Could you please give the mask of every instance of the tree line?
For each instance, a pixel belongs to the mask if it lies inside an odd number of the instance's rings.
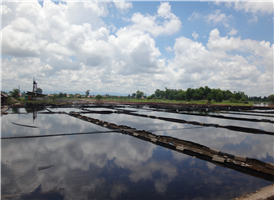
[[[135,99],[135,98],[139,99],[143,98],[152,99],[162,99],[188,101],[194,100],[195,101],[206,100],[209,102],[213,100],[217,102],[221,102],[224,100],[228,100],[233,103],[242,102],[253,101],[264,102],[269,101],[274,102],[274,94],[267,96],[262,97],[252,96],[248,97],[244,92],[238,91],[231,92],[230,90],[212,89],[207,86],[204,87],[196,88],[197,89],[189,88],[185,91],[181,89],[170,89],[165,86],[165,90],[156,89],[154,93],[147,97],[145,93],[139,90],[131,94],[133,95],[128,94],[128,96],[124,96],[110,95],[106,94],[104,97],[109,98],[116,98]],[[80,95],[79,93],[73,94],[69,94],[60,92],[59,94],[54,93],[51,98],[53,99],[70,97],[71,98],[76,98],[74,97],[80,98],[89,96],[90,90],[85,91],[85,95]],[[14,89],[9,92],[10,96],[18,100],[20,92],[19,89]],[[103,97],[104,96],[98,95],[94,97],[97,99],[102,99]],[[38,88],[38,93],[42,93],[42,89]],[[23,97],[26,95],[24,91],[21,96]]]
[[[173,89],[165,88],[165,90],[156,89],[156,91],[150,97],[149,95],[148,99],[158,98],[157,99],[179,100],[184,100],[189,101],[193,100],[197,101],[202,100],[212,101],[213,100],[217,102],[221,102],[224,100],[228,100],[235,103],[238,102],[244,102],[248,101],[248,96],[243,92],[237,91],[231,92],[230,90],[212,89],[207,86],[203,87],[201,87],[196,89],[190,88],[189,88],[185,91],[181,89]]]

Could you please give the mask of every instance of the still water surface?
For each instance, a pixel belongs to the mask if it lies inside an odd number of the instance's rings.
[[[115,132],[86,135],[62,136],[42,138],[1,140],[1,149],[2,153],[1,162],[1,199],[230,199],[271,184],[270,182],[226,168],[220,167],[211,163],[146,142],[130,136]],[[122,125],[126,125],[143,130],[150,130],[155,134],[166,135],[195,142],[233,154],[246,156],[273,163],[273,137],[266,135],[258,135],[238,132],[215,128],[197,128],[197,126],[186,124],[178,124],[154,119],[118,114],[84,114],[91,117]],[[1,130],[2,137],[33,135],[40,135],[110,130],[63,114],[40,114],[38,111],[37,116],[32,113],[24,114],[11,114],[2,116],[1,121],[2,125]],[[179,114],[157,113],[162,116],[177,118]],[[32,128],[15,125],[10,122],[34,126],[39,128]],[[241,126],[250,126],[245,122],[241,122]],[[195,116],[183,116],[192,118],[199,121]],[[68,112],[72,110],[67,108],[61,111]],[[267,125],[257,125],[267,129]],[[213,117],[211,123],[217,123]],[[156,111],[149,114],[156,115]]]

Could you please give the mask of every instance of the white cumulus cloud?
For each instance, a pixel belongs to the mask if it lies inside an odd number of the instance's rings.
[[[161,4],[158,8],[158,14],[153,16],[149,15],[144,16],[140,13],[136,13],[131,17],[133,24],[134,22],[133,28],[139,29],[150,33],[154,36],[162,35],[169,35],[175,33],[181,29],[182,25],[180,19],[175,15],[171,12],[171,8],[168,2],[164,2],[166,3],[161,3]],[[161,18],[165,19],[162,23],[159,22],[156,20],[160,18],[161,20]]]
[[[192,35],[194,38],[195,41],[199,36],[194,30],[192,34]]]
[[[262,0],[256,1],[249,1],[245,0],[243,1],[239,0],[231,1],[221,0],[219,0],[214,2],[215,5],[221,5],[221,2],[224,2],[226,6],[227,7],[231,8],[232,7],[237,10],[237,11],[242,10],[245,12],[250,12],[254,14],[259,14],[257,13],[264,14],[272,14],[273,12],[273,2],[272,0],[268,0],[260,1]]]

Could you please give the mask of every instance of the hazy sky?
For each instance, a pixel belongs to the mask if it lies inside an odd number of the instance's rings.
[[[77,2],[67,1],[59,2],[43,1],[13,2],[4,0],[1,7],[2,11],[2,90],[9,91],[20,86],[22,91],[31,91],[33,76],[44,93],[62,92],[71,93],[83,93],[89,89],[91,94],[111,94],[115,93],[128,94],[141,90],[147,94],[152,94],[155,90],[168,88],[185,90],[189,87],[195,88],[206,85],[212,88],[228,89],[232,91],[243,91],[250,96],[267,96],[273,93],[273,2],[222,2],[210,1],[196,2],[174,1],[161,2],[157,1],[147,2],[130,1],[124,2]]]

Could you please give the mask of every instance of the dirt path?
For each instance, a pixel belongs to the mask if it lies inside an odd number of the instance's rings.
[[[6,112],[9,108],[9,106],[1,106],[1,115],[5,113],[6,113]]]

